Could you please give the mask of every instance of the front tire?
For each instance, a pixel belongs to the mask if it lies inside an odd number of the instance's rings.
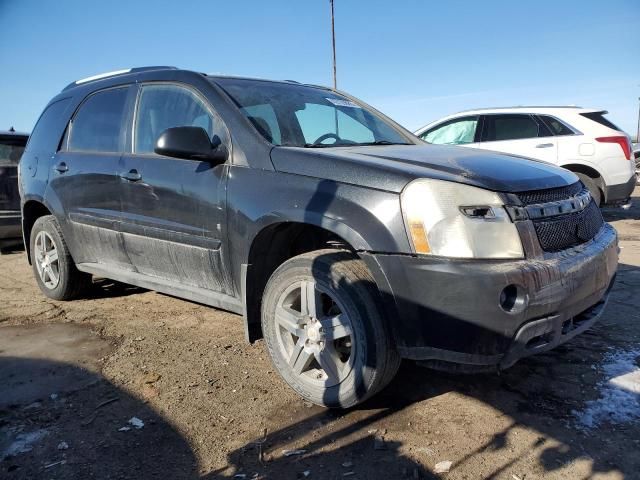
[[[55,300],[70,300],[75,298],[91,284],[91,275],[78,271],[70,254],[59,225],[54,216],[47,215],[41,217],[36,220],[31,231],[30,240],[30,254],[32,267],[39,287],[46,296]]]
[[[282,264],[271,277],[264,292],[262,304],[262,328],[265,341],[275,367],[286,382],[305,399],[321,406],[346,408],[360,403],[378,392],[391,381],[399,367],[400,359],[395,349],[383,315],[380,294],[373,279],[364,262],[346,251],[332,250],[321,250],[297,256]]]

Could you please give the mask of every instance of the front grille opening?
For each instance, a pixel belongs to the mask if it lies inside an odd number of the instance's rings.
[[[604,222],[601,212],[593,200],[585,209],[579,212],[561,215],[554,217],[538,219],[533,221],[534,227],[543,251],[554,252],[562,250],[582,244],[594,238],[603,226]]]
[[[573,330],[573,320],[571,319],[567,320],[565,320],[562,325],[562,334],[564,335],[568,333],[572,330]]]

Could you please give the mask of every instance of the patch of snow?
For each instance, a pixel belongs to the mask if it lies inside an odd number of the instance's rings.
[[[133,417],[127,422],[131,425],[137,429],[139,429],[143,428],[145,424],[144,423],[142,420],[136,417]]]
[[[4,460],[5,458],[23,453],[27,453],[33,449],[33,445],[41,440],[48,434],[47,430],[42,429],[30,432],[17,434],[13,441],[5,450],[0,453],[0,461]]]
[[[575,411],[579,425],[586,428],[593,428],[604,422],[623,423],[640,419],[640,369],[636,362],[640,357],[640,347],[631,350],[621,351],[615,351],[607,354],[604,358],[601,369],[606,378],[597,384],[600,391],[600,398],[587,402],[586,407],[583,411]]]

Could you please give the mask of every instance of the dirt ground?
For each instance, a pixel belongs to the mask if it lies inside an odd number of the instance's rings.
[[[625,354],[633,370],[640,366],[640,187],[632,210],[607,210],[606,216],[619,232],[622,250],[618,278],[602,320],[590,331],[549,353],[524,360],[500,375],[456,375],[433,372],[406,361],[395,380],[381,395],[350,411],[330,411],[305,403],[285,385],[271,366],[263,342],[246,345],[240,316],[151,292],[98,279],[89,297],[69,303],[50,301],[39,292],[23,252],[0,256],[0,479],[145,479],[255,479],[415,479],[438,478],[465,479],[494,478],[514,480],[535,479],[640,478],[640,418],[633,417],[640,401],[640,380],[637,390],[615,390],[607,382],[613,370],[606,363]],[[452,461],[449,473],[436,473],[436,463]],[[615,407],[599,414],[594,411],[611,401]]]

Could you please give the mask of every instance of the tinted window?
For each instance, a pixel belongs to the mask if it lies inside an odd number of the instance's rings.
[[[275,113],[272,106],[268,104],[264,104],[260,105],[254,105],[242,109],[243,112],[265,138],[271,143],[280,144],[281,142],[281,134]]]
[[[66,98],[50,104],[44,111],[40,117],[29,139],[27,149],[36,152],[46,151],[55,152],[58,148],[67,120],[62,118],[69,103],[70,99]]]
[[[503,115],[486,115],[484,122],[482,141],[497,141],[533,138],[538,137],[538,124],[531,115],[508,114]]]
[[[620,128],[604,117],[605,112],[592,112],[588,113],[581,113],[580,115],[589,119],[606,127],[616,130],[620,130]]]
[[[4,136],[0,135],[0,167],[13,166],[17,166],[24,150],[27,138],[15,135],[10,135]]]
[[[107,90],[96,93],[86,99],[72,121],[68,149],[72,151],[103,152],[120,152],[120,133],[125,111],[125,104],[128,87]]]
[[[226,78],[215,78],[214,82],[223,88],[244,114],[249,117],[253,115],[250,109],[255,106],[269,105],[273,111],[278,127],[270,126],[271,133],[264,128],[256,128],[269,141],[277,145],[289,146],[328,147],[379,142],[383,144],[406,144],[411,141],[390,123],[376,113],[357,102],[330,90],[318,87],[288,83]],[[278,142],[276,131],[280,131],[281,137]],[[264,123],[269,124],[268,118],[263,117]]]
[[[479,118],[477,115],[450,120],[427,131],[421,134],[421,138],[430,143],[435,144],[451,144],[455,145],[473,143],[474,141]]]
[[[295,115],[298,121],[304,137],[307,144],[312,144],[324,136],[328,136],[335,141],[334,135],[346,142],[364,143],[373,142],[374,138],[373,132],[367,127],[360,108],[351,112],[354,117],[352,117],[334,107],[320,104],[310,103],[305,105],[305,108],[297,111]]]
[[[148,85],[142,87],[138,105],[136,124],[134,135],[135,153],[153,153],[156,141],[163,131],[169,128],[181,126],[197,126],[203,128],[208,134],[211,140],[223,130],[220,120],[212,114],[210,110],[197,94],[186,88],[174,85]]]
[[[572,130],[559,120],[553,117],[545,115],[538,115],[538,116],[550,130],[553,135],[571,135],[575,133]]]

